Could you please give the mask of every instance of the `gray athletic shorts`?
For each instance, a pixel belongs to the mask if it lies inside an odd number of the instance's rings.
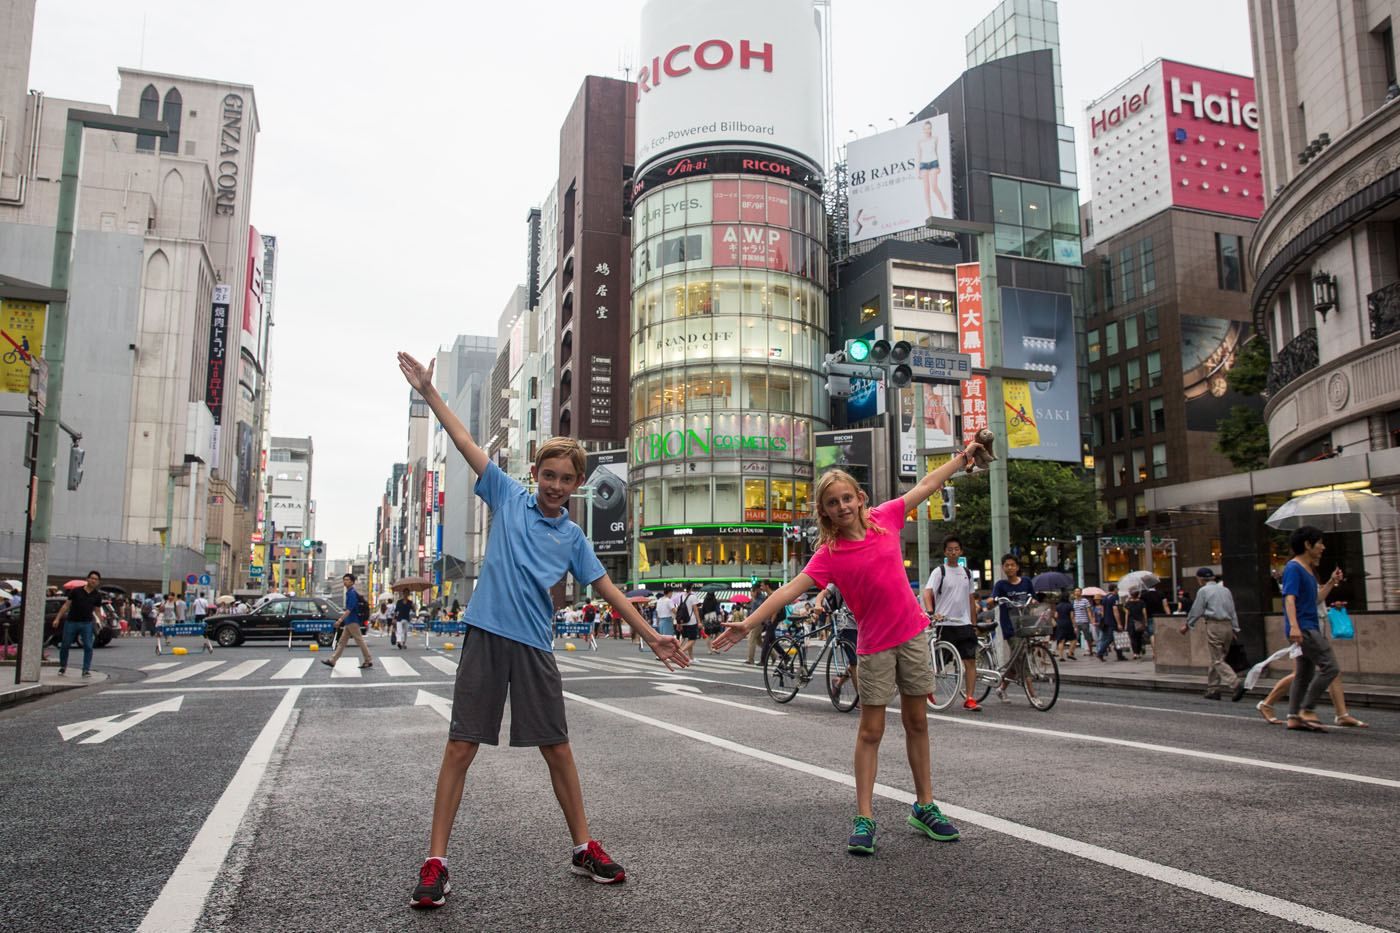
[[[552,653],[470,626],[463,641],[454,690],[449,739],[497,746],[507,693],[511,702],[510,745],[521,747],[547,746],[567,742],[568,738],[561,679]]]

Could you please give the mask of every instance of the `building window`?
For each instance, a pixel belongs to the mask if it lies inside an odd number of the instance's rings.
[[[159,120],[160,97],[154,85],[149,85],[142,91],[139,103],[138,115],[140,119],[149,120]],[[157,137],[152,135],[137,135],[136,147],[137,151],[155,152]]]
[[[182,116],[182,96],[178,90],[172,87],[166,94],[161,118],[168,128],[170,134],[160,140],[160,152],[179,154],[180,132]]]
[[[1100,358],[1102,350],[1100,331],[1097,329],[1092,329],[1088,331],[1087,338],[1088,362],[1093,363],[1098,362]]]
[[[1147,385],[1150,387],[1155,387],[1160,385],[1162,381],[1162,372],[1161,355],[1160,351],[1152,351],[1147,354]]]
[[[1133,402],[1129,407],[1129,424],[1130,436],[1135,439],[1143,437],[1145,432],[1144,413],[1144,406],[1142,402]]]
[[[1116,520],[1125,521],[1128,517],[1128,500],[1125,498],[1120,498],[1114,502],[1114,516]]]
[[[927,289],[907,287],[896,287],[892,293],[892,308],[900,309],[939,312],[949,314],[953,313],[955,295],[950,292],[944,292]],[[862,323],[865,320],[863,310]]]
[[[873,297],[861,305],[859,324],[865,324],[878,318],[880,314],[880,305],[878,297]]]
[[[1139,518],[1146,517],[1147,511],[1144,494],[1138,494],[1134,496],[1134,515]]]
[[[1132,463],[1132,476],[1134,481],[1139,482],[1146,482],[1149,477],[1146,458],[1146,450],[1139,448],[1131,451]]]
[[[1019,181],[994,176],[991,181],[996,237],[996,249],[999,253],[1078,266],[1082,261],[1077,195],[1073,189]]]
[[[1113,273],[1111,259],[1105,255],[1102,259],[1102,286],[1104,303],[1103,310],[1110,310],[1115,306],[1113,280]]]
[[[1093,371],[1090,375],[1090,398],[1091,404],[1099,404],[1103,399],[1103,382],[1101,373]]]
[[[1127,390],[1130,394],[1140,391],[1142,386],[1141,359],[1133,358],[1126,363],[1127,377],[1126,375]]]
[[[1122,409],[1114,407],[1109,412],[1110,442],[1115,443],[1124,440],[1124,422]]]
[[[1157,308],[1154,306],[1144,310],[1143,315],[1143,343],[1150,343],[1158,340],[1160,335]]]
[[[1119,352],[1119,330],[1117,322],[1110,322],[1104,325],[1104,351],[1106,356],[1111,357],[1115,355]]]
[[[1102,413],[1094,413],[1091,417],[1091,444],[1096,449],[1102,446],[1104,442],[1104,417]]]
[[[1147,237],[1141,242],[1140,255],[1141,283],[1142,284],[1141,293],[1145,296],[1155,290],[1155,263],[1153,241],[1151,237]]]
[[[1237,235],[1222,234],[1216,233],[1216,242],[1218,277],[1218,286],[1221,290],[1232,291],[1245,291],[1242,264],[1242,238]]]
[[[535,407],[528,410],[527,425],[527,431],[534,431],[538,430],[538,411]]]
[[[1125,456],[1121,453],[1114,453],[1112,459],[1112,485],[1115,487],[1123,486],[1128,484],[1125,462]]]
[[[1148,406],[1152,433],[1162,433],[1166,430],[1165,421],[1164,400],[1161,398],[1154,398],[1149,401]]]
[[[1139,320],[1137,315],[1131,315],[1123,320],[1123,350],[1130,350],[1136,349],[1139,343],[1139,331],[1138,322]]]
[[[1136,264],[1136,251],[1133,246],[1123,247],[1119,254],[1118,263],[1119,280],[1118,297],[1121,302],[1126,303],[1135,299],[1137,295]]]
[[[1122,377],[1121,368],[1116,365],[1108,368],[1108,398],[1115,399],[1121,397],[1122,391]]]
[[[1165,479],[1167,476],[1167,456],[1165,443],[1158,443],[1153,445],[1152,450],[1152,475],[1154,479]]]
[[[768,507],[766,481],[762,479],[744,479],[744,522],[768,522]]]

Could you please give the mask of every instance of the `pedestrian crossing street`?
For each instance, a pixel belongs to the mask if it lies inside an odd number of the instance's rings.
[[[207,660],[163,660],[140,667],[146,675],[140,686],[206,684],[210,686],[241,685],[266,682],[275,684],[311,680],[401,682],[456,676],[457,662],[455,655],[427,654],[375,656],[374,667],[361,670],[359,654],[343,656],[329,672],[316,656],[300,656],[287,659]],[[666,676],[669,672],[648,652],[629,653],[625,656],[581,650],[574,652],[558,650],[555,661],[564,678],[588,676]],[[757,672],[759,668],[745,664],[742,655],[731,657],[710,654],[702,647],[690,672],[728,673]]]

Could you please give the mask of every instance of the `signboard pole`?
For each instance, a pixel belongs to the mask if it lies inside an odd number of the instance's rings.
[[[989,470],[991,535],[993,553],[991,559],[997,562],[1001,555],[1008,553],[1010,545],[1007,475],[1009,452],[1007,441],[1003,377],[997,374],[1003,363],[1002,327],[997,279],[994,233],[983,232],[978,235],[978,253],[982,283],[982,297],[986,362],[990,372],[987,378],[988,428],[996,438],[1000,449]]]
[[[918,583],[921,588],[931,573],[929,555],[929,522],[927,508],[927,503],[919,503],[916,509],[917,553]],[[927,469],[928,459],[924,453],[926,445],[926,419],[925,415],[926,387],[923,382],[915,384],[915,435],[916,463]],[[916,483],[922,479],[920,468],[916,466]]]

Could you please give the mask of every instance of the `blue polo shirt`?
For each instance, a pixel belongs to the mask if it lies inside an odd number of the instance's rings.
[[[549,591],[568,571],[581,584],[591,584],[606,574],[582,530],[563,512],[553,519],[542,514],[534,496],[492,462],[476,481],[476,493],[493,512],[483,568],[466,610],[465,621],[471,626],[546,651],[553,651],[553,606]]]
[[[1296,560],[1290,560],[1283,571],[1281,587],[1284,596],[1294,595],[1297,620],[1300,630],[1320,631],[1318,608],[1318,582],[1313,573]],[[1286,637],[1290,632],[1291,626],[1285,611],[1284,624]]]

